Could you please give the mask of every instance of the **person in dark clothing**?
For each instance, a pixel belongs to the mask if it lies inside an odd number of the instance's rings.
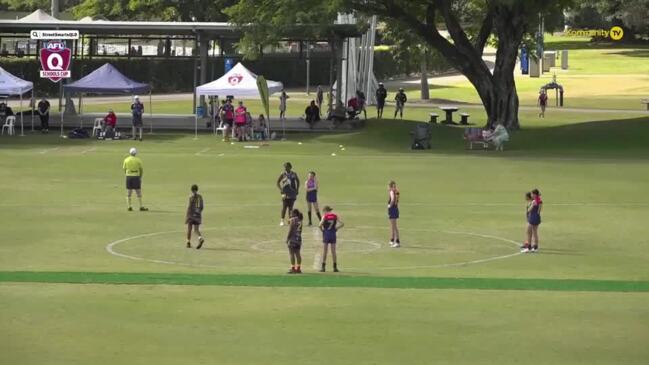
[[[300,182],[297,174],[292,171],[292,166],[290,162],[286,162],[284,165],[285,171],[280,174],[277,181],[277,186],[281,193],[282,199],[282,205],[280,226],[284,226],[284,220],[287,211],[292,211],[296,199],[299,192],[299,188]]]
[[[49,119],[50,103],[45,99],[47,98],[42,98],[37,105],[37,110],[41,123],[41,130],[44,134],[49,132]]]
[[[403,88],[400,88],[398,92],[395,97],[396,106],[394,116],[395,119],[399,112],[401,120],[403,117],[403,112],[405,105],[407,101],[407,97],[405,93]]]
[[[303,214],[297,209],[293,209],[291,212],[289,222],[289,230],[286,242],[288,246],[291,265],[291,269],[287,272],[290,274],[298,274],[302,273],[301,268],[301,264],[302,260],[300,251],[302,243],[302,228]]]
[[[315,101],[312,100],[310,104],[305,110],[305,121],[309,124],[310,128],[313,128],[313,126],[316,122],[320,121],[320,111],[318,107],[315,102]]]
[[[382,118],[384,106],[385,106],[385,101],[387,97],[387,91],[383,83],[379,83],[378,85],[378,89],[376,90],[377,112],[377,116],[379,119]]]

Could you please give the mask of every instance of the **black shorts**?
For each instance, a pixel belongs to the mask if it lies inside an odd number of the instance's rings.
[[[287,208],[290,210],[292,210],[295,202],[296,200],[295,198],[291,199],[284,198],[283,200],[282,198],[283,206],[283,207]]]
[[[300,251],[302,243],[300,242],[290,241],[288,244],[288,246],[289,250],[294,251]]]
[[[141,177],[139,176],[126,176],[126,189],[131,190],[137,190],[141,189]]]
[[[233,125],[233,120],[231,120],[225,119],[224,121],[225,125],[226,125],[231,128]]]
[[[201,225],[202,221],[202,218],[199,216],[189,216],[191,217],[187,217],[185,223],[188,224],[197,225]]]

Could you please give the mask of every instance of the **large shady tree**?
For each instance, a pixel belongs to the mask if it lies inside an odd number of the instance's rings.
[[[321,19],[331,19],[331,10],[342,11],[354,11],[359,13],[378,16],[389,25],[396,24],[407,28],[429,46],[437,50],[453,67],[466,76],[475,88],[485,108],[489,125],[501,124],[511,129],[519,128],[518,112],[519,102],[514,77],[514,71],[519,47],[523,41],[536,31],[540,16],[555,17],[561,16],[563,9],[571,4],[572,0],[300,0],[242,0],[228,13],[236,23],[253,23],[258,20],[253,16],[263,14],[263,18],[272,20],[272,24],[289,24],[302,15],[306,22],[316,23]],[[482,57],[486,45],[491,39],[497,48],[495,65],[492,72]],[[261,28],[248,28],[261,40],[260,33],[272,32],[274,28],[267,23]],[[441,27],[448,31],[450,40],[440,33]],[[314,15],[313,9],[330,11]]]

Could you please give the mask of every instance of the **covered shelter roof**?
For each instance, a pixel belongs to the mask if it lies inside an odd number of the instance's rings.
[[[214,95],[225,96],[232,95],[238,97],[259,96],[259,92],[257,84],[257,75],[250,71],[241,63],[237,63],[231,70],[218,79],[203,85],[196,87],[196,95]],[[267,80],[269,95],[283,90],[283,83],[276,81]]]
[[[132,94],[148,92],[150,89],[150,84],[140,83],[132,80],[128,78],[121,73],[113,66],[108,62],[94,71],[79,80],[63,86],[66,92],[77,93],[92,93],[115,94]]]
[[[0,95],[22,95],[27,92],[33,89],[33,83],[29,81],[24,80],[17,77],[0,67]]]
[[[64,20],[58,20],[39,10],[21,19],[15,20],[0,20],[0,27],[3,33],[27,33],[33,29],[46,30],[78,30],[83,34],[109,34],[132,35],[194,35],[202,33],[212,37],[237,38],[241,36],[239,28],[234,24],[223,22],[178,22],[156,21],[123,21],[91,20],[86,17],[80,21]],[[325,39],[329,36],[334,35],[340,37],[354,37],[361,36],[364,31],[355,25],[347,24],[334,24],[326,26],[314,25],[297,25],[284,36],[296,39]]]
[[[60,21],[56,18],[47,13],[40,9],[36,10],[30,14],[19,19],[18,21],[23,22],[56,22]]]

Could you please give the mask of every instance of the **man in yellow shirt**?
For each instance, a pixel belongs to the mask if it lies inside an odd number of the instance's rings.
[[[135,190],[139,203],[139,211],[148,211],[148,209],[143,206],[142,202],[141,185],[141,181],[143,174],[143,165],[141,160],[136,156],[137,152],[136,148],[131,148],[129,152],[129,156],[124,159],[123,166],[126,177],[127,200],[128,206],[128,211],[132,211],[131,199],[132,191]]]

